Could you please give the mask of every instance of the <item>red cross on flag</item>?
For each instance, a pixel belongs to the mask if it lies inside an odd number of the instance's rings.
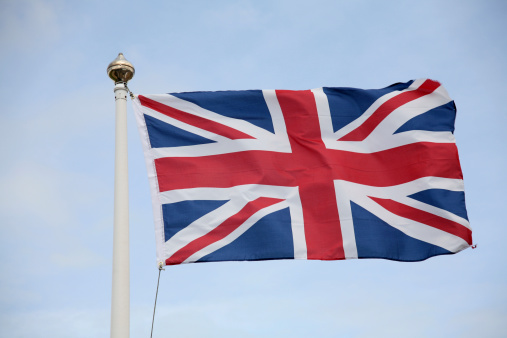
[[[455,105],[439,82],[424,79],[395,84],[382,89],[326,88],[299,91],[281,90],[260,90],[176,93],[159,95],[139,95],[133,103],[144,149],[153,202],[158,261],[165,265],[196,262],[280,259],[304,259],[335,260],[355,258],[381,258],[404,261],[418,261],[437,255],[455,253],[472,245],[471,231],[465,207],[463,181],[454,135]]]

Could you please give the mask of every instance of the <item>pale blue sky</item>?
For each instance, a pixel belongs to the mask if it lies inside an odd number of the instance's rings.
[[[162,273],[154,337],[507,337],[507,253],[505,246],[507,228],[503,212],[507,205],[505,171],[507,167],[507,111],[504,101],[507,91],[507,3],[503,1],[283,1],[279,0],[179,1],[27,1],[1,0],[0,5],[0,93],[4,98],[0,124],[0,337],[107,337],[109,333],[111,282],[114,148],[114,105],[113,82],[107,77],[106,67],[121,51],[137,70],[129,86],[135,93],[237,89],[309,89],[323,86],[377,88],[422,77],[441,81],[457,104],[456,136],[464,175],[469,216],[478,248],[417,263],[403,263],[375,260],[324,262],[290,261],[209,263],[169,267]],[[151,201],[140,142],[129,101],[129,139],[131,246],[131,337],[149,336],[157,273]]]

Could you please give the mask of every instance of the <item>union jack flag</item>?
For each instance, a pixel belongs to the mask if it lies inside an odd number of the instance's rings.
[[[463,179],[454,136],[455,105],[439,82],[422,79],[374,90],[347,88],[322,88],[311,90],[261,90],[177,93],[158,95],[139,95],[133,102],[144,149],[153,202],[158,261],[164,265],[197,262],[282,259],[336,260],[358,258],[380,258],[403,261],[419,261],[433,256],[458,252],[472,245],[471,230],[465,209]]]

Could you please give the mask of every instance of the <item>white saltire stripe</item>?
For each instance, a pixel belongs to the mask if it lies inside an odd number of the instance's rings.
[[[417,209],[427,212],[448,220],[452,221],[461,225],[471,230],[470,224],[469,224],[468,220],[446,210],[430,205],[408,197],[402,197],[395,200],[398,202]]]
[[[229,201],[220,207],[206,214],[193,222],[189,225],[178,232],[167,241],[164,245],[164,255],[168,258],[191,242],[205,235],[223,223],[223,221],[240,211],[249,201],[240,198],[236,198]]]
[[[302,207],[297,187],[288,187],[250,184],[252,185],[242,185],[229,188],[200,188],[182,189],[163,192],[159,194],[159,199],[162,204],[173,203],[189,200],[230,200],[220,207],[195,221],[187,227],[183,229],[163,244],[164,248],[163,253],[165,259],[166,259],[192,241],[208,233],[244,207],[249,202],[261,197],[267,197],[284,199],[284,208],[288,206],[290,211],[292,232],[294,247],[294,257],[297,259],[306,259],[307,255],[306,243],[303,218]]]
[[[148,107],[139,106],[145,114],[177,127],[181,129],[214,141],[214,143],[209,143],[197,145],[161,148],[154,148],[150,150],[152,156],[156,159],[164,157],[194,157],[223,154],[249,150],[260,150],[282,152],[288,153],[291,149],[282,112],[274,90],[264,90],[263,94],[270,112],[275,133],[272,133],[243,120],[223,116],[202,108],[190,102],[178,98],[169,94],[161,95],[146,95],[146,97],[174,108],[198,116],[203,117],[216,122],[238,130],[255,138],[253,139],[242,139],[232,140],[203,129],[190,125],[160,113]]]
[[[420,142],[451,143],[455,142],[452,132],[410,131],[394,134],[396,130],[409,120],[432,109],[447,103],[451,101],[444,87],[440,86],[432,93],[411,101],[396,109],[379,124],[365,140],[361,141],[338,141],[338,139],[344,136],[361,125],[384,103],[390,99],[407,91],[415,90],[426,80],[422,79],[414,81],[410,87],[402,91],[394,91],[383,96],[378,99],[358,118],[336,132],[333,131],[332,122],[328,99],[322,88],[312,90],[315,96],[321,129],[322,138],[327,148],[362,153],[371,153],[393,148],[408,144]]]
[[[218,142],[230,141],[231,140],[225,137],[194,126],[181,121],[161,113],[157,111],[145,106],[141,106],[145,114],[154,118],[161,121],[174,126],[178,128],[211,140]]]
[[[451,252],[457,252],[469,246],[466,241],[459,237],[439,229],[426,225],[426,224],[415,221],[399,216],[388,211],[377,203],[369,198],[365,198],[360,200],[358,204],[365,208],[390,225],[396,228],[409,236],[420,240],[443,248]]]
[[[451,179],[435,177],[425,177],[406,183],[388,187],[374,187],[336,179],[334,182],[344,245],[344,249],[346,258],[358,258],[350,201],[352,201],[369,211],[392,226],[410,236],[441,247],[452,252],[457,252],[469,246],[467,242],[461,238],[446,232],[418,222],[401,217],[390,212],[368,197],[368,196],[394,200],[456,222],[469,229],[470,225],[467,220],[442,209],[423,203],[407,197],[420,191],[431,189],[442,189],[454,191],[463,191],[463,181],[459,179]]]
[[[157,95],[145,95],[146,97],[178,110],[216,122],[234,129],[238,130],[255,138],[261,138],[266,136],[269,132],[244,120],[229,117],[222,115],[216,113],[201,107],[189,101],[182,99],[170,94]]]
[[[339,130],[334,133],[336,140],[346,135],[354,130],[360,126],[372,115],[376,112],[379,107],[389,100],[405,92],[417,90],[425,81],[425,79],[418,79],[413,82],[409,87],[401,91],[394,91],[384,95],[378,99],[358,118]]]
[[[257,222],[265,216],[269,214],[283,209],[289,205],[284,201],[283,201],[262,209],[255,213],[231,233],[222,239],[213,243],[206,247],[198,251],[186,259],[183,263],[189,263],[197,261],[203,257],[229,244],[235,240],[254,225]]]
[[[316,103],[321,127],[321,132],[324,142],[327,147],[327,142],[332,142],[346,135],[360,126],[383,104],[392,98],[404,92],[417,89],[425,80],[416,80],[407,89],[400,91],[394,91],[384,95],[379,98],[359,117],[336,132],[333,131],[333,124],[332,122],[328,99],[322,88],[313,89],[312,91],[316,99]]]

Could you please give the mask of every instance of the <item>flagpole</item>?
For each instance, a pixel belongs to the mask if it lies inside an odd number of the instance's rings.
[[[108,75],[115,83],[114,91],[115,95],[116,111],[115,144],[115,169],[114,192],[114,215],[113,248],[112,287],[111,312],[111,338],[128,338],[130,329],[130,282],[129,259],[129,211],[128,188],[128,159],[127,136],[127,82],[134,76],[135,70],[131,63],[124,58],[123,54],[119,53],[118,57],[110,63],[107,69]]]

